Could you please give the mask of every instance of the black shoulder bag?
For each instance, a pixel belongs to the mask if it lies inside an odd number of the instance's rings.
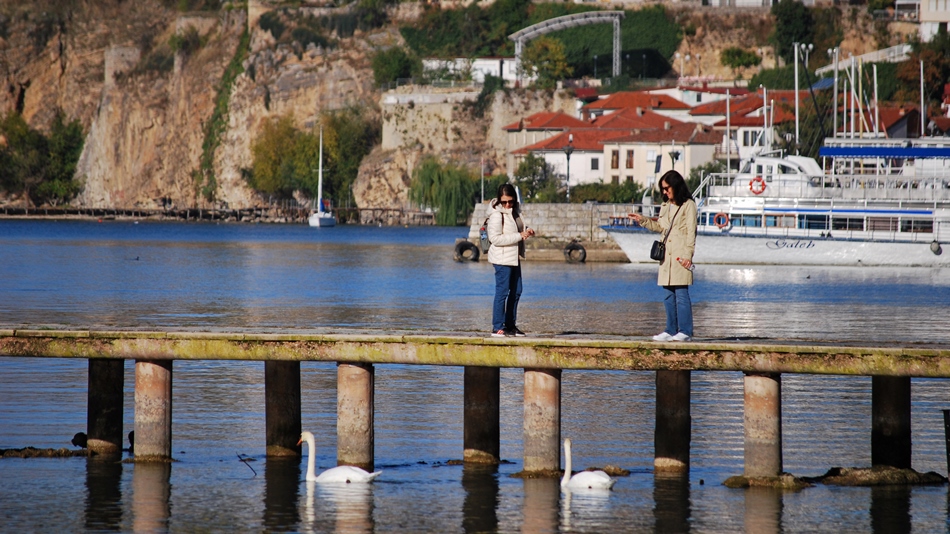
[[[671,231],[677,215],[682,206],[679,206],[672,219],[669,227],[662,241],[654,241],[650,253],[650,258],[656,261],[662,262],[665,257],[665,244]]]

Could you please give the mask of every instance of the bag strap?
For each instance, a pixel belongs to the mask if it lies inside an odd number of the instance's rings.
[[[678,213],[682,207],[682,205],[680,205],[674,214],[673,218],[671,219],[671,223],[664,236],[662,243],[665,245],[666,239],[667,241],[668,236],[672,229],[673,224]]]

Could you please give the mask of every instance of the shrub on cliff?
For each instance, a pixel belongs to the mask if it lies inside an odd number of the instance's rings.
[[[25,194],[37,205],[48,204],[54,206],[69,202],[81,189],[81,185],[74,177],[76,167],[84,142],[84,136],[81,125],[77,120],[66,122],[62,112],[55,114],[48,137],[28,125],[19,113],[11,112],[0,121],[0,188],[9,193]]]

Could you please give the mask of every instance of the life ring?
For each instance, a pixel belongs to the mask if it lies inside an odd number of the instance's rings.
[[[766,182],[761,176],[757,176],[751,180],[750,179],[749,186],[750,190],[753,194],[758,195],[764,192],[766,188]]]
[[[714,225],[720,229],[728,226],[730,222],[729,217],[726,213],[721,212],[714,215],[713,220]]]
[[[575,242],[572,242],[565,247],[563,252],[566,260],[569,263],[584,263],[586,260],[586,249],[581,245]]]
[[[461,240],[456,243],[454,257],[455,261],[466,261],[466,260],[475,262],[479,261],[480,253],[479,248],[473,243],[466,240]]]

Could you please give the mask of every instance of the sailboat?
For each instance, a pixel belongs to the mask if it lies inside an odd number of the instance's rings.
[[[336,225],[336,221],[334,215],[329,211],[325,211],[328,206],[324,206],[324,200],[322,196],[323,168],[322,169],[323,157],[323,130],[321,126],[320,135],[320,141],[318,175],[318,195],[316,204],[316,208],[310,215],[308,219],[309,226],[314,227],[332,227]]]

